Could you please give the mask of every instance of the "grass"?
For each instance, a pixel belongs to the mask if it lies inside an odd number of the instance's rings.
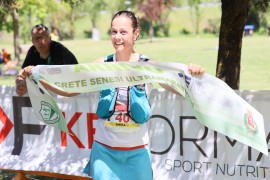
[[[179,37],[177,38],[164,38],[156,39],[151,43],[147,40],[140,40],[136,42],[135,51],[142,53],[157,61],[182,63],[186,64],[193,63],[199,64],[205,67],[207,73],[215,76],[215,72],[217,57],[218,37],[201,37],[197,38],[191,37]],[[245,90],[270,90],[270,71],[267,69],[270,67],[270,63],[269,59],[270,55],[269,49],[270,37],[266,36],[255,36],[251,37],[244,37],[243,40],[240,83],[240,89]],[[94,41],[87,39],[79,39],[81,40],[65,41],[61,42],[68,47],[75,55],[79,61],[79,63],[85,63],[92,62],[96,59],[114,52],[111,44],[109,40]],[[10,85],[14,85],[15,76],[0,76],[0,84]]]

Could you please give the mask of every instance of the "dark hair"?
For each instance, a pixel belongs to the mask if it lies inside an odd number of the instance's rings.
[[[140,29],[140,26],[138,18],[136,17],[134,13],[130,11],[122,10],[123,11],[118,11],[113,17],[111,23],[112,23],[115,18],[119,16],[124,16],[131,20],[133,31],[137,30],[135,29]]]
[[[31,33],[32,33],[34,29],[38,29],[36,30],[38,31],[44,28],[49,34],[49,30],[48,27],[42,24],[38,24],[36,25],[32,28]]]

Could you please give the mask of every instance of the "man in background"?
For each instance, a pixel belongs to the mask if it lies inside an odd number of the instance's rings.
[[[78,62],[76,58],[71,51],[70,51],[63,45],[62,44],[51,39],[50,33],[48,29],[45,25],[41,24],[37,24],[39,25],[34,26],[31,31],[31,40],[33,45],[32,45],[28,51],[25,59],[22,65],[22,69],[19,72],[15,81],[16,87],[16,92],[19,96],[23,96],[27,93],[26,80],[25,82],[26,77],[24,76],[23,75],[24,68],[28,66],[45,65],[57,65],[74,64],[78,64]]]

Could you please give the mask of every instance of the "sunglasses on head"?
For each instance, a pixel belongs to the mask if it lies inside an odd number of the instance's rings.
[[[32,31],[35,29],[39,30],[44,28],[47,32],[48,30],[48,29],[45,25],[41,24],[37,24],[39,25],[35,25],[32,29]]]

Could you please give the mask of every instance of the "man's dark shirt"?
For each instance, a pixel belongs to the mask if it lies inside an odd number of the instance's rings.
[[[50,56],[49,54],[50,59],[50,63],[48,63],[48,59],[43,59],[41,58],[39,53],[34,46],[31,46],[27,53],[26,57],[23,63],[22,68],[29,66],[44,65],[59,65],[74,64],[78,64],[78,62],[76,58],[73,54],[73,53],[68,50],[65,46],[60,43],[55,41],[51,41],[50,50]]]

